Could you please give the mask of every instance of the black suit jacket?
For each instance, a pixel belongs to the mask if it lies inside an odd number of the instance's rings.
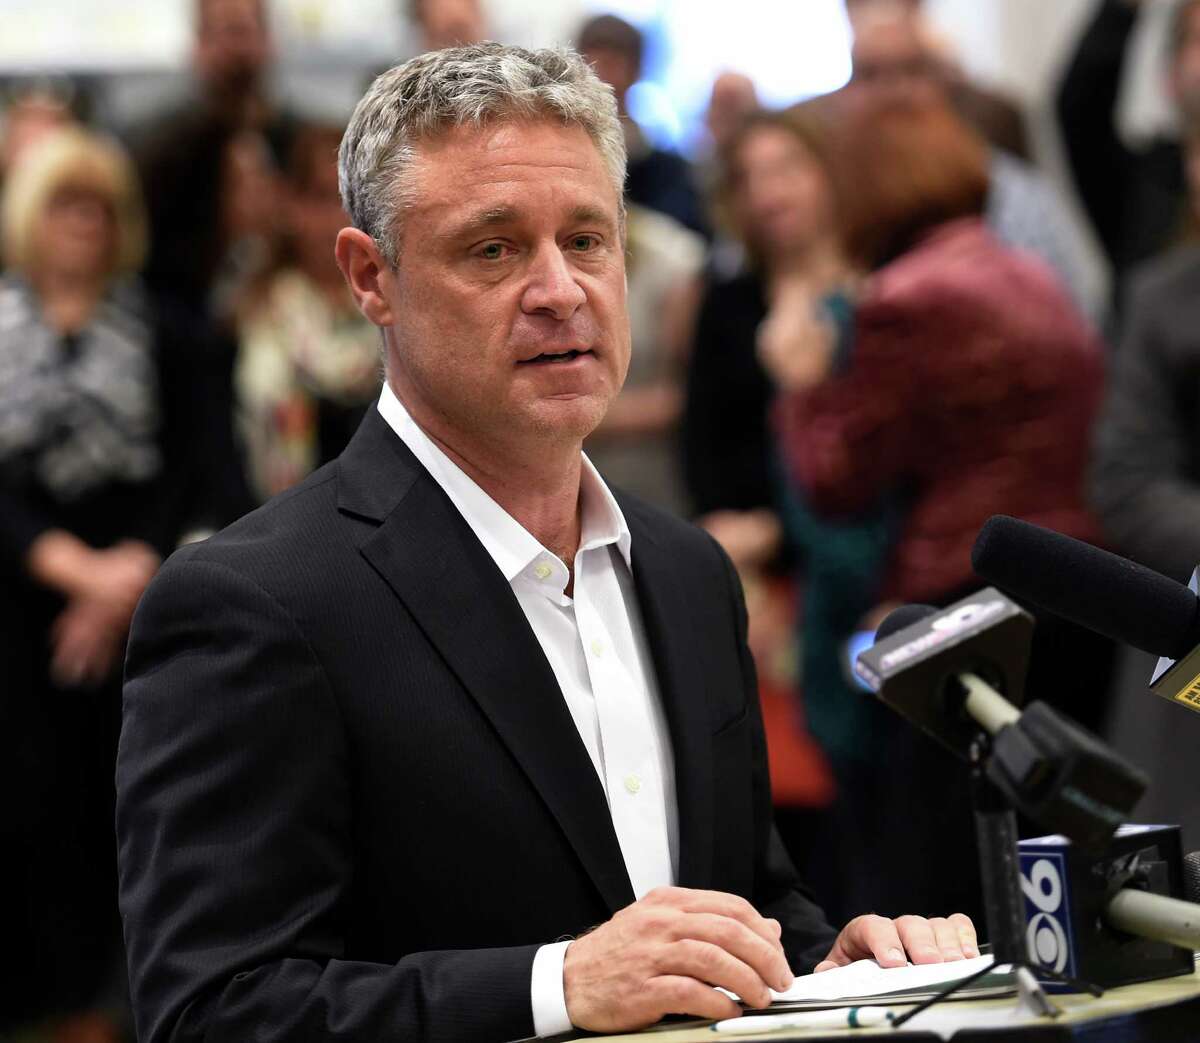
[[[175,553],[151,585],[137,611],[129,650],[117,781],[120,888],[136,1020],[141,1041],[498,1041],[531,1035],[530,972],[536,947],[600,923],[634,899],[603,791],[543,653],[507,582],[446,495],[373,409],[343,455],[305,482],[211,539]],[[632,536],[633,572],[675,750],[680,831],[679,884],[739,893],[784,924],[786,948],[797,970],[821,957],[835,934],[803,892],[772,827],[764,743],[739,585],[728,561],[706,534],[636,501],[621,499]]]

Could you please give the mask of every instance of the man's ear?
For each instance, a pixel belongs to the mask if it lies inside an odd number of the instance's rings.
[[[347,227],[338,232],[335,249],[336,260],[360,310],[367,319],[377,326],[388,327],[394,325],[395,319],[391,304],[385,291],[385,284],[395,278],[394,273],[373,239],[361,230]]]

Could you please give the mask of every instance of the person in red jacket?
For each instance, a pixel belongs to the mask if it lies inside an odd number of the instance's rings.
[[[1091,430],[1103,385],[1103,348],[1051,269],[1033,255],[1004,246],[980,219],[988,191],[985,145],[940,102],[871,105],[842,124],[830,168],[846,255],[868,271],[850,315],[837,319],[801,291],[777,307],[759,335],[759,353],[779,386],[774,418],[787,472],[805,506],[823,520],[851,523],[885,510],[893,520],[891,541],[875,579],[876,607],[865,624],[870,629],[898,602],[949,604],[979,587],[969,556],[980,527],[993,513],[1013,514],[1080,538],[1092,539],[1097,531],[1083,499]],[[875,756],[862,758],[851,784],[842,779],[847,829],[867,839],[855,862],[878,867],[869,883],[878,909],[903,901],[918,909],[950,894],[957,907],[978,911],[979,892],[965,767],[913,728],[896,727]],[[1096,729],[1104,708],[1112,646],[1061,622],[1039,618],[1027,690]]]
[[[873,273],[864,285],[852,319],[839,334],[801,299],[761,339],[763,357],[786,392],[777,402],[777,419],[789,468],[811,505],[826,515],[848,514],[872,506],[883,494],[904,497],[908,505],[879,594],[882,601],[947,601],[974,584],[969,553],[980,526],[993,513],[1011,513],[1086,540],[1097,532],[1084,502],[1084,475],[1092,426],[1103,388],[1103,357],[1100,343],[1052,271],[1036,257],[1000,244],[980,218],[987,191],[987,160],[983,144],[943,106],[917,103],[875,106],[846,123],[835,161],[834,187],[847,253]]]

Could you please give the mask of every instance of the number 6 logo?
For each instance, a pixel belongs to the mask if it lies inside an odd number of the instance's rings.
[[[1062,925],[1055,915],[1059,910],[1063,895],[1062,879],[1057,868],[1049,859],[1040,859],[1032,865],[1029,878],[1021,876],[1021,888],[1026,898],[1038,911],[1029,921],[1026,933],[1026,949],[1031,960],[1056,972],[1062,972],[1066,966],[1069,954],[1067,938]]]

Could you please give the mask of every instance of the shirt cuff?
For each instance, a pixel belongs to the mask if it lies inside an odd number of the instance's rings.
[[[567,941],[543,945],[537,951],[533,961],[531,979],[531,1001],[535,1035],[542,1038],[570,1031],[572,1027],[566,1006],[563,977],[563,971],[566,951],[571,942]]]

